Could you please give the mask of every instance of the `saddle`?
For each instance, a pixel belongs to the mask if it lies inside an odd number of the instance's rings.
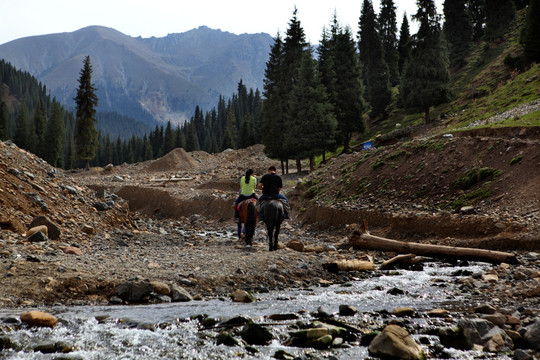
[[[247,212],[248,206],[247,206],[249,202],[254,203],[252,204],[257,205],[257,200],[253,198],[252,198],[241,201],[237,206],[237,209],[239,214],[240,222],[245,224],[247,220]],[[255,222],[257,222],[258,215],[258,211],[256,211],[255,216]],[[256,206],[256,210],[258,210],[257,208]]]

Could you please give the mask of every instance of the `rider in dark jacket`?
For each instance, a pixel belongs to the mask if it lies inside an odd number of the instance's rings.
[[[290,210],[289,205],[289,200],[282,194],[280,192],[283,186],[282,179],[276,172],[276,168],[273,166],[268,167],[268,173],[262,177],[257,185],[259,189],[262,189],[262,194],[259,198],[259,202],[272,199],[277,199],[281,200],[284,205],[285,215],[285,219],[290,219],[289,214]]]

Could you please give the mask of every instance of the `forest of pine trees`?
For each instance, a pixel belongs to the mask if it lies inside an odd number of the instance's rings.
[[[347,26],[340,24],[336,13],[331,19],[329,27],[324,27],[316,53],[307,41],[295,7],[285,33],[276,35],[266,65],[263,93],[246,87],[240,78],[236,92],[227,100],[222,94],[214,108],[207,110],[196,107],[192,117],[184,123],[156,125],[152,131],[141,136],[111,138],[107,133],[95,132],[95,143],[87,139],[91,130],[81,133],[80,119],[100,119],[99,115],[79,103],[76,116],[52,98],[45,87],[29,74],[18,70],[0,59],[0,140],[9,140],[43,158],[53,166],[69,169],[82,166],[84,158],[93,166],[139,162],[158,158],[179,147],[189,151],[219,152],[229,148],[236,149],[262,143],[268,156],[281,161],[283,173],[288,171],[289,160],[294,160],[300,172],[300,160],[309,159],[312,168],[314,157],[341,147],[347,153],[354,135],[364,133],[367,119],[372,127],[398,107],[425,112],[425,122],[430,122],[430,108],[451,99],[449,84],[451,70],[464,66],[475,41],[499,41],[519,10],[526,6],[527,0],[444,0],[442,14],[437,13],[433,0],[417,0],[417,11],[410,20],[404,13],[398,35],[396,7],[394,0],[382,0],[378,15],[371,0],[363,0],[357,35]],[[540,17],[539,0],[530,0],[520,41],[524,50],[523,61],[539,61],[538,33]],[[113,122],[116,116],[123,125],[129,121],[121,115],[109,113],[101,117]],[[419,23],[418,33],[410,35],[409,20]],[[92,80],[83,78],[84,67],[79,81]],[[90,145],[85,151],[82,144]]]

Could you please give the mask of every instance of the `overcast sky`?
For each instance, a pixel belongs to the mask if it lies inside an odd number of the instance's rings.
[[[356,35],[363,0],[175,0],[0,0],[0,44],[21,38],[30,36],[74,31],[90,25],[100,25],[113,28],[127,35],[146,38],[151,36],[162,37],[170,33],[181,33],[203,25],[236,34],[265,32],[274,37],[279,31],[282,35],[287,29],[295,4],[298,9],[298,17],[309,41],[314,44],[319,42],[323,27],[329,25],[335,9],[341,25],[349,25]],[[395,0],[398,25],[398,31],[404,12],[408,14],[412,33],[416,32],[416,23],[410,20],[410,15],[416,13],[416,0]],[[380,9],[380,0],[373,0],[374,9],[378,14]],[[436,0],[438,12],[442,12],[442,0]]]

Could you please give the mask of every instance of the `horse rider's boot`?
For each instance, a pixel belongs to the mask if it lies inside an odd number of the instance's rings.
[[[284,201],[283,200],[284,208],[284,219],[287,220],[291,220],[290,213],[290,208],[289,204]]]
[[[240,217],[238,209],[235,207],[234,213],[234,217],[233,221],[236,223],[239,223],[240,221]]]

